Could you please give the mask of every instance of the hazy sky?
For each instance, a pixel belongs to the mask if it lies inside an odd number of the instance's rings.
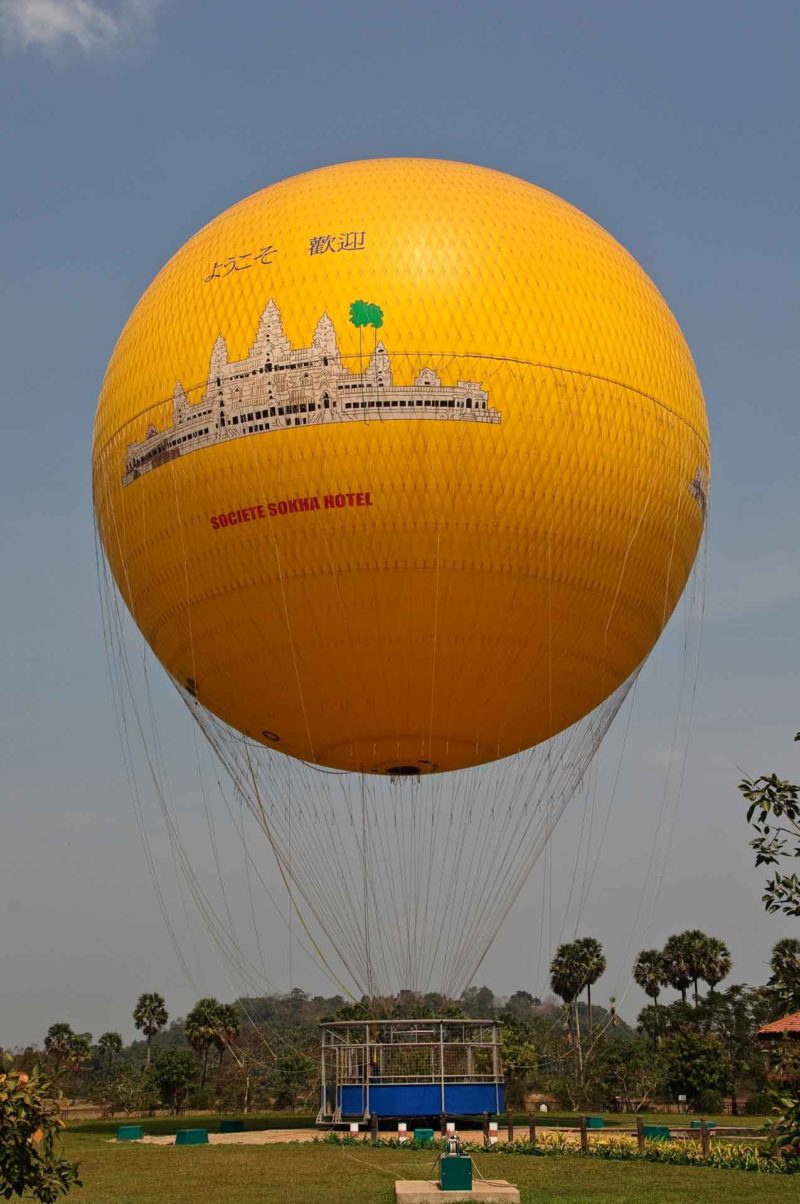
[[[544,990],[549,942],[575,926],[604,940],[610,960],[599,994],[623,996],[635,948],[696,924],[728,940],[734,957],[733,981],[763,981],[770,944],[798,924],[764,916],[736,784],[740,768],[800,776],[798,681],[798,351],[798,11],[796,3],[364,3],[190,3],[185,0],[0,0],[3,155],[0,314],[4,416],[2,443],[2,748],[0,759],[0,1044],[38,1041],[56,1019],[90,1031],[131,1030],[130,1010],[140,990],[161,989],[176,1016],[191,1006],[195,992],[178,967],[153,896],[123,771],[101,633],[90,494],[90,439],[96,399],[108,356],[131,308],[161,264],[198,227],[237,199],[280,178],[329,162],[382,155],[418,155],[468,160],[520,175],[562,195],[603,224],[632,251],[661,288],[687,335],[703,381],[712,427],[713,484],[703,651],[680,808],[651,925],[646,923],[654,892],[642,894],[658,822],[671,754],[682,650],[680,623],[674,624],[640,681],[617,789],[611,799],[621,735],[615,730],[596,788],[574,802],[552,845],[552,891],[537,869],[481,973],[499,990]],[[282,988],[290,983],[288,941],[279,919],[265,913],[263,942],[270,978]],[[232,990],[197,930],[186,946],[198,987],[230,997]],[[596,843],[610,801],[610,818],[593,877],[575,857],[582,825]],[[296,954],[290,981],[326,992],[329,985]],[[564,915],[576,860],[585,898]],[[644,999],[634,988],[622,1008],[631,1019]],[[667,849],[663,823],[649,881]],[[190,824],[197,800],[188,787],[181,801]]]

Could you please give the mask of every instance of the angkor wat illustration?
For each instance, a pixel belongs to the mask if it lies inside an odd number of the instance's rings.
[[[284,333],[276,302],[270,300],[260,319],[255,340],[246,359],[230,363],[225,339],[220,335],[212,350],[207,383],[201,400],[191,404],[180,382],[176,384],[173,401],[173,426],[160,432],[151,424],[143,441],[128,445],[122,484],[128,485],[138,477],[178,457],[223,441],[287,428],[347,421],[412,419],[500,423],[502,414],[488,405],[488,396],[477,381],[459,381],[456,386],[445,386],[433,368],[422,368],[412,385],[393,385],[390,355],[381,341],[376,344],[363,373],[353,373],[343,364],[333,323],[326,313],[319,319],[310,348],[293,349]]]

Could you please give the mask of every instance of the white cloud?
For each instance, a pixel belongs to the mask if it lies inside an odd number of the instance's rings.
[[[88,55],[105,50],[148,25],[163,0],[121,0],[114,8],[87,0],[0,0],[0,35],[7,46],[17,49],[39,48],[48,51],[55,51],[67,46],[77,46]]]

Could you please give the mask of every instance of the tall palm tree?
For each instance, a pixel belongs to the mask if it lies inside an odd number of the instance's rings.
[[[593,1025],[591,995],[591,989],[608,967],[601,943],[594,938],[582,938],[574,942],[583,958],[585,967],[585,986],[587,993],[587,1003],[589,1022],[589,1031],[591,1036]]]
[[[576,1001],[586,982],[586,968],[583,950],[575,942],[559,945],[550,966],[551,990],[563,1000],[567,1012],[569,1033],[575,1044],[578,1067],[579,1081],[583,1083],[583,1063],[579,1022]]]
[[[76,1036],[70,1024],[61,1021],[50,1026],[44,1041],[44,1049],[56,1072],[70,1059],[73,1049]]]
[[[777,988],[784,1006],[790,1010],[794,1007],[800,1008],[800,941],[796,938],[788,937],[780,940],[774,945],[770,960],[771,975],[769,985]]]
[[[102,1034],[98,1039],[97,1046],[106,1059],[108,1070],[112,1066],[115,1056],[121,1052],[123,1045],[122,1036],[116,1032],[110,1031]]]
[[[151,1046],[152,1038],[165,1027],[169,1018],[164,999],[159,993],[141,993],[133,1012],[133,1018],[137,1029],[144,1032],[147,1040],[146,1061],[148,1067],[151,1063]]]
[[[649,997],[654,1000],[654,1005],[658,1008],[658,1000],[663,986],[667,985],[666,973],[667,969],[663,952],[655,949],[641,951],[634,966],[633,975],[635,981],[645,993]]]
[[[202,1059],[202,1065],[200,1087],[205,1085],[207,1073],[208,1056],[211,1046],[217,1043],[220,1026],[220,1009],[222,1005],[215,998],[207,997],[199,1000],[187,1015],[184,1024],[184,1031],[187,1039]]]
[[[688,930],[679,937],[683,945],[686,964],[693,986],[693,996],[695,1008],[699,1003],[699,993],[698,984],[701,979],[706,981],[706,973],[709,957],[709,937],[700,930]]]
[[[239,1010],[235,1004],[228,1004],[220,1003],[217,1010],[217,1033],[215,1039],[219,1052],[218,1071],[221,1067],[225,1051],[240,1034],[240,1015]]]
[[[709,987],[709,993],[713,994],[715,987],[731,972],[732,962],[731,955],[725,942],[718,938],[707,936],[706,941],[705,964],[702,977]]]
[[[664,975],[667,985],[680,992],[682,1001],[686,1004],[686,992],[692,981],[692,969],[689,963],[688,952],[684,938],[684,934],[670,936],[665,945],[663,952],[665,971]]]

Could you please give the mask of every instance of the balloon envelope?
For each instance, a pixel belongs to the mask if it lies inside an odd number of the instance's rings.
[[[709,475],[708,431],[700,384],[682,333],[653,283],[613,237],[566,202],[520,179],[465,164],[401,158],[332,166],[279,183],[240,202],[202,229],[167,264],[138,303],[113,352],[98,405],[93,452],[96,519],[115,580],[145,638],[170,674],[227,724],[274,749],[334,768],[410,775],[477,765],[531,747],[574,724],[621,686],[649,652],[683,591],[702,534]]]

